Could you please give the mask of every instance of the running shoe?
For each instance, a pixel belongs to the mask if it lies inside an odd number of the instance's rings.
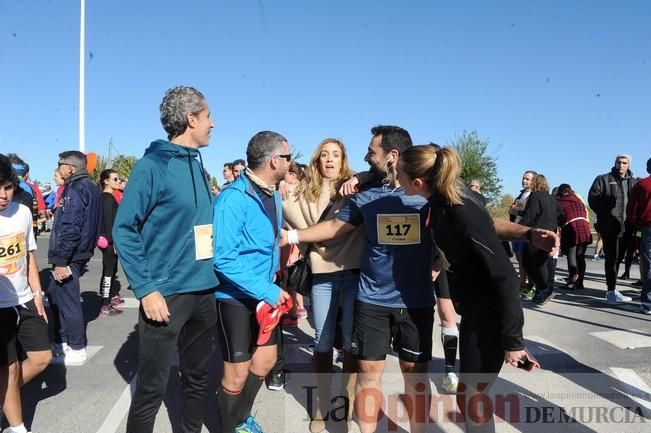
[[[85,348],[76,350],[69,347],[64,352],[56,355],[51,358],[50,364],[54,365],[77,366],[83,365],[87,360],[87,353]]]
[[[536,304],[541,306],[544,305],[555,296],[555,292],[553,288],[549,288],[539,292],[537,292],[532,299],[532,302]]]
[[[281,320],[281,326],[284,327],[297,327],[298,325],[298,319],[297,317],[293,317],[288,314],[284,314]]]
[[[99,317],[112,317],[117,316],[123,314],[123,311],[114,307],[113,305],[104,305],[106,306],[102,306],[100,310]]]
[[[112,304],[110,305],[116,306],[124,304],[125,302],[124,298],[123,298],[118,295],[112,297],[110,303]]]
[[[640,313],[647,315],[651,315],[651,307],[645,304],[641,304],[639,309]]]
[[[253,416],[249,416],[244,423],[238,425],[235,429],[235,433],[264,433],[259,424],[255,420]]]
[[[457,375],[453,372],[448,372],[445,376],[442,381],[442,387],[444,392],[448,394],[456,394],[459,381]]]
[[[531,299],[532,295],[533,295],[534,289],[533,289],[526,286],[520,288],[520,296],[525,299]]]
[[[263,301],[259,302],[256,308],[256,319],[259,325],[259,331],[257,339],[257,345],[260,346],[265,345],[269,340],[272,331],[276,328],[284,314],[291,309],[292,305],[291,298],[277,308],[275,308]]]
[[[298,319],[306,319],[308,318],[308,314],[306,309],[304,308],[297,308],[297,315]]]
[[[278,391],[284,389],[286,381],[285,371],[281,370],[282,371],[271,371],[265,379],[266,388],[273,391]]]
[[[633,298],[623,295],[620,291],[616,290],[613,290],[615,291],[608,291],[607,294],[606,299],[608,304],[611,305],[616,305],[621,302],[631,302]]]

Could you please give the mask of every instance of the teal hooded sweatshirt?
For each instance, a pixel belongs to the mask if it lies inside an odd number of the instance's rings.
[[[157,290],[164,296],[211,290],[216,288],[218,281],[212,266],[212,257],[205,257],[205,250],[197,254],[195,228],[205,236],[210,236],[213,219],[213,198],[206,180],[199,150],[174,144],[164,140],[152,142],[132,171],[115,219],[113,230],[113,239],[126,276],[138,300]],[[204,245],[203,241],[199,240],[198,245]],[[208,245],[213,245],[210,237]]]

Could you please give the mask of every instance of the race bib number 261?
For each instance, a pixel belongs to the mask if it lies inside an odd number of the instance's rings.
[[[0,238],[0,266],[11,264],[25,257],[27,252],[25,237],[24,233],[18,233],[8,237]]]
[[[402,245],[419,244],[421,240],[420,237],[420,214],[377,214],[377,232],[378,244],[385,245]]]

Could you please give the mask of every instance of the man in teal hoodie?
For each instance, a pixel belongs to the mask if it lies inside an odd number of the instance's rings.
[[[278,307],[289,299],[289,294],[274,283],[274,278],[279,262],[279,243],[282,219],[282,204],[276,186],[284,177],[289,167],[291,155],[287,141],[282,135],[271,131],[261,131],[250,139],[247,149],[248,168],[227,188],[218,197],[215,206],[214,224],[215,244],[214,265],[221,285],[216,293],[221,349],[224,366],[224,372],[218,397],[218,403],[223,433],[230,433],[250,416],[253,403],[264,379],[276,362],[277,352],[277,327],[273,332],[267,344],[257,345],[259,327],[256,321],[256,306],[262,301],[272,306]],[[236,431],[258,431],[246,426]]]
[[[218,282],[212,267],[212,198],[201,159],[200,148],[208,146],[213,123],[205,97],[194,88],[181,86],[168,90],[160,106],[161,121],[170,141],[159,140],[152,143],[134,167],[114,223],[113,239],[129,282],[141,304],[138,327],[139,339],[138,378],[129,413],[127,425],[127,433],[153,433],[156,414],[165,395],[174,349],[178,346],[182,378],[182,432],[201,432],[207,390],[208,368],[216,319],[214,293]]]

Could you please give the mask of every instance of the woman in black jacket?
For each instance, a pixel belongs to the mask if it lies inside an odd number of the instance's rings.
[[[100,173],[100,186],[102,190],[101,200],[102,206],[102,226],[100,232],[100,240],[98,244],[102,252],[102,261],[103,265],[102,278],[100,285],[100,294],[102,301],[99,317],[108,317],[122,314],[123,311],[114,307],[121,302],[117,289],[116,279],[117,269],[117,257],[113,242],[112,233],[113,224],[118,208],[118,204],[114,196],[114,191],[120,188],[120,180],[117,172],[111,169],[106,169]]]
[[[504,362],[517,366],[531,359],[524,349],[522,331],[524,319],[519,296],[518,278],[497,235],[491,217],[480,202],[459,180],[461,169],[461,160],[454,150],[426,145],[411,147],[401,154],[397,168],[399,181],[408,195],[421,195],[429,200],[429,226],[433,239],[441,255],[448,265],[448,276],[452,300],[458,313],[462,315],[460,327],[460,370],[458,404],[465,417],[466,431],[491,431],[495,429],[491,408],[485,407],[489,412],[480,410],[483,416],[479,420],[475,415],[478,409],[467,406],[479,400],[472,397],[487,392],[495,381]]]
[[[527,201],[523,215],[519,223],[523,225],[555,231],[563,214],[559,203],[549,192],[549,185],[544,175],[537,173],[532,182],[531,193]],[[550,277],[551,263],[552,259],[547,251],[538,248],[532,244],[525,244],[522,254],[523,265],[526,272],[535,285],[535,293],[531,301],[538,305],[543,305],[555,295],[553,280]]]

